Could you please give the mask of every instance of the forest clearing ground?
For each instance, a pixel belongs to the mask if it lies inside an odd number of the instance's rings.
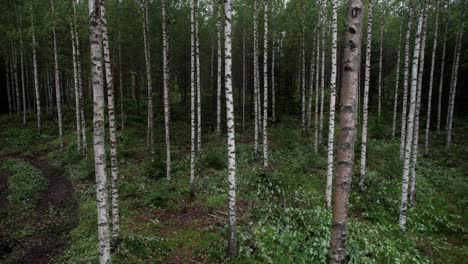
[[[50,165],[43,157],[31,157],[16,155],[10,155],[0,158],[0,165],[7,159],[18,158],[32,165],[40,171],[42,175],[47,181],[47,188],[41,192],[37,203],[31,212],[20,210],[21,208],[11,206],[8,200],[8,177],[13,174],[9,172],[2,172],[0,175],[0,191],[2,194],[0,197],[0,213],[5,221],[1,221],[0,237],[11,249],[11,253],[5,255],[6,259],[2,260],[8,263],[50,263],[53,258],[61,254],[68,244],[69,233],[76,225],[78,221],[77,209],[79,205],[73,197],[73,187],[71,183],[64,175],[63,171]]]

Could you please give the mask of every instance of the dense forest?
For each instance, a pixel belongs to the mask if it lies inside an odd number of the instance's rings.
[[[468,89],[468,57],[465,20],[466,0],[40,0],[2,0],[0,4],[0,229],[0,263],[466,263],[468,259]]]

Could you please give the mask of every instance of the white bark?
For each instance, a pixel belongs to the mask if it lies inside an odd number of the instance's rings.
[[[195,28],[196,46],[195,44],[196,52],[196,83],[197,112],[197,151],[200,155],[202,151],[202,135],[201,114],[201,88],[200,65],[200,52],[199,29],[199,20],[198,16],[199,12],[198,7],[198,1],[196,1],[196,11]]]
[[[408,95],[409,71],[410,49],[411,30],[412,26],[412,16],[413,10],[409,7],[410,9],[408,19],[408,26],[406,34],[405,47],[405,56],[404,73],[403,86],[402,109],[401,134],[400,137],[400,159],[403,159],[405,150],[405,145],[406,129],[407,115],[408,101],[407,103]]]
[[[102,63],[102,47],[100,27],[101,26],[100,15],[100,0],[89,0],[89,19],[91,54],[91,61],[93,92],[93,130],[94,152],[96,183],[96,191],[98,218],[99,259],[101,264],[107,264],[111,262],[110,255],[109,220],[108,213],[108,195],[107,184],[106,163],[105,140],[104,81],[102,73],[103,66]]]
[[[263,107],[263,165],[266,170],[268,167],[268,135],[267,131],[268,121],[268,0],[264,0],[264,4],[264,55],[263,60],[264,58],[263,69],[264,74]],[[304,89],[305,91],[305,84]]]
[[[191,14],[190,18],[191,22],[191,87],[190,91],[191,97],[191,143],[190,166],[190,192],[192,197],[195,192],[195,156],[196,148],[195,150],[196,130],[195,107],[195,88],[196,90],[195,82],[195,61],[196,57],[195,52],[195,4],[196,0],[191,0]]]
[[[363,108],[362,130],[361,151],[360,178],[359,184],[362,191],[365,187],[364,184],[366,172],[366,166],[367,144],[368,115],[369,90],[370,78],[371,56],[372,36],[373,14],[373,1],[369,0],[368,13],[367,38],[366,55],[365,74],[365,78],[363,100],[362,106]]]
[[[32,40],[33,62],[33,73],[35,93],[36,109],[37,121],[37,125],[38,133],[40,134],[42,133],[41,118],[41,103],[39,89],[38,73],[37,64],[36,45],[37,45],[35,33],[35,27],[33,11],[32,2],[30,6],[31,16],[31,34]],[[8,92],[8,96],[9,106],[10,104],[10,96]],[[10,111],[10,118],[11,116],[11,110],[9,107]]]
[[[233,100],[232,77],[232,65],[231,42],[231,4],[230,0],[224,0],[225,24],[225,83],[226,103],[226,107],[228,151],[228,208],[229,236],[228,240],[229,248],[229,256],[234,259],[237,255],[237,238],[236,215],[236,164],[235,141],[234,103]]]
[[[381,115],[381,111],[382,91],[382,78],[383,50],[383,45],[384,21],[382,21],[382,23],[380,31],[380,42],[379,61],[379,68],[378,87],[378,121],[380,122]]]
[[[167,19],[166,15],[167,9],[167,5],[166,0],[162,0],[162,14],[163,48],[163,75],[164,97],[164,108],[165,130],[166,152],[166,176],[167,180],[171,180],[171,162],[170,139],[170,97],[169,84],[170,80],[169,73],[169,47],[168,38]]]
[[[401,54],[401,43],[402,27],[402,23],[400,20],[399,32],[398,45],[396,73],[395,81],[394,98],[393,114],[392,131],[392,138],[394,138],[396,133],[396,124],[398,108],[398,99],[400,75]]]
[[[330,91],[330,103],[329,122],[328,135],[327,158],[327,167],[326,190],[326,207],[329,208],[331,207],[332,179],[333,179],[333,157],[334,141],[335,119],[336,92],[337,61],[337,18],[338,0],[333,0],[332,3],[332,40],[331,63]],[[359,84],[358,89],[359,91]]]
[[[147,116],[148,120],[147,121],[147,144],[150,148],[151,154],[153,157],[155,153],[154,140],[154,127],[153,123],[154,121],[153,98],[152,84],[151,63],[150,47],[149,35],[148,12],[148,0],[144,0],[143,15],[144,47],[145,59],[146,70],[147,92],[147,112],[148,110]]]
[[[449,99],[447,126],[446,146],[446,150],[449,151],[451,150],[452,139],[453,117],[455,101],[457,85],[460,55],[463,42],[462,43],[464,28],[464,21],[462,21],[461,25],[458,30],[457,48],[455,54],[456,54],[454,62],[453,74],[451,82],[450,96]]]
[[[435,60],[438,41],[439,16],[439,13],[436,9],[436,19],[434,33],[434,38],[431,63],[430,78],[428,96],[427,111],[426,120],[425,141],[425,154],[426,156],[429,152],[429,148],[430,126],[431,116],[432,98],[433,84],[434,78]]]
[[[254,16],[253,20],[254,28],[254,34],[253,38],[254,44],[253,58],[254,64],[254,120],[254,155],[256,156],[258,153],[258,147],[259,125],[259,109],[258,105],[259,89],[259,79],[258,56],[258,0],[254,0]]]
[[[63,152],[64,144],[63,132],[62,119],[62,105],[60,84],[59,73],[58,57],[57,50],[57,44],[55,28],[56,24],[55,15],[54,4],[54,0],[51,0],[52,13],[54,17],[53,26],[52,25],[53,31],[53,40],[54,60],[55,80],[56,102],[57,112],[58,118],[59,134],[60,144],[60,148]]]
[[[119,239],[120,228],[118,184],[118,176],[119,172],[118,165],[117,140],[116,132],[115,111],[115,106],[113,78],[111,67],[109,38],[107,28],[107,24],[105,4],[105,0],[101,0],[101,30],[102,36],[103,52],[105,67],[107,93],[108,111],[109,134],[110,144],[111,172],[111,196],[112,232],[112,244],[116,245]]]
[[[402,182],[401,203],[399,221],[400,228],[404,230],[406,229],[407,212],[408,188],[408,181],[410,170],[410,162],[412,151],[414,121],[416,105],[416,101],[418,80],[418,76],[420,48],[421,42],[420,43],[422,29],[423,19],[423,11],[419,15],[414,48],[412,67],[410,102],[407,123],[406,132],[407,134],[405,138],[406,141],[405,146],[404,164]]]
[[[427,29],[427,15],[424,15],[421,44],[420,57],[419,71],[418,76],[418,87],[416,99],[416,104],[414,121],[412,151],[410,173],[410,186],[409,203],[413,204],[415,198],[416,180],[416,173],[418,153],[419,133],[420,108],[421,104],[421,98],[423,77],[425,60],[425,52]]]
[[[70,28],[72,44],[72,53],[73,75],[74,86],[75,104],[75,111],[76,129],[76,133],[77,141],[76,139],[77,148],[77,152],[80,153],[81,151],[81,138],[82,140],[81,131],[81,125],[80,104],[80,100],[78,82],[78,75],[77,62],[75,41],[75,32],[74,28],[73,23],[74,22],[70,21]]]
[[[218,55],[217,64],[217,99],[216,97],[217,107],[216,115],[217,117],[216,130],[216,134],[220,136],[221,130],[221,100],[222,78],[222,48],[221,44],[222,36],[222,30],[221,11],[221,7],[220,2],[217,6],[217,13],[218,17],[217,26],[217,57]]]

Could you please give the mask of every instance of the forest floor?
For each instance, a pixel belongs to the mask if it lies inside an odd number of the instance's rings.
[[[156,114],[155,132],[157,153],[152,158],[146,146],[146,118],[137,113],[136,107],[126,101],[128,113],[125,130],[118,130],[120,175],[121,243],[113,254],[113,263],[230,263],[226,256],[227,176],[225,134],[219,137],[211,133],[209,124],[203,127],[203,155],[197,159],[196,194],[193,198],[189,194],[189,175],[190,127],[186,108],[176,108],[173,113],[172,136],[172,178],[169,183],[165,178],[164,133],[162,115]],[[376,125],[376,118],[371,116],[369,134],[366,192],[359,192],[355,172],[350,201],[350,212],[348,250],[348,263],[465,263],[468,258],[468,164],[467,136],[463,133],[468,129],[467,120],[456,120],[455,144],[451,155],[446,154],[443,143],[443,135],[434,133],[430,155],[419,157],[417,193],[416,202],[408,211],[408,230],[402,234],[398,225],[402,166],[399,156],[399,138],[391,139],[389,124]],[[321,147],[318,153],[314,153],[311,140],[301,134],[299,120],[284,115],[269,129],[271,167],[266,171],[262,170],[260,160],[253,155],[253,141],[252,124],[248,123],[245,131],[237,125],[237,145],[239,257],[234,263],[326,263],[330,234],[331,214],[324,207],[326,164],[325,147]],[[76,137],[72,109],[65,109],[65,151],[59,151],[56,124],[47,115],[43,136],[36,135],[34,117],[30,117],[26,129],[17,121],[9,121],[7,116],[0,117],[0,154],[3,160],[11,160],[0,171],[0,200],[2,241],[39,236],[43,230],[55,229],[59,245],[43,246],[51,250],[45,255],[36,255],[35,263],[42,259],[60,263],[97,263],[97,217],[95,201],[94,165],[91,151],[87,159],[76,153]],[[12,175],[12,161],[21,159],[39,170],[60,192],[42,188],[39,197],[28,218],[19,213],[3,215],[9,199],[3,190],[12,189],[6,177]],[[0,256],[0,261],[17,262],[28,254],[14,244],[14,252]],[[88,146],[92,152],[92,125],[88,122]],[[358,139],[356,157],[360,157]],[[43,197],[50,202],[44,207]],[[210,109],[204,109],[204,113],[210,113]],[[212,116],[207,116],[205,120],[212,120]],[[324,143],[327,134],[324,127]],[[383,119],[391,119],[390,114]]]

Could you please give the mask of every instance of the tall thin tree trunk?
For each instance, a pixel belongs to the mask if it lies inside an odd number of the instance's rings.
[[[412,7],[409,6],[408,26],[406,34],[405,47],[405,56],[404,73],[403,86],[402,109],[401,134],[400,137],[400,159],[404,160],[403,159],[405,152],[405,145],[406,129],[408,101],[409,71],[410,49],[411,30],[412,26],[412,20],[413,12]]]
[[[221,130],[221,100],[222,78],[222,48],[221,44],[222,36],[221,5],[221,1],[220,1],[217,6],[217,14],[218,18],[217,25],[217,57],[218,55],[217,64],[217,94],[216,101],[217,105],[216,112],[217,119],[216,126],[216,134],[220,136]]]
[[[448,31],[448,24],[446,21],[445,26],[445,28],[443,46],[441,63],[440,76],[439,85],[438,100],[437,119],[437,123],[436,127],[438,132],[440,131],[441,116],[442,100],[443,85],[444,77],[445,64],[446,52],[446,46]]]
[[[264,58],[263,56],[264,61],[263,66],[264,78],[263,110],[263,165],[266,170],[268,167],[268,135],[267,131],[268,121],[268,0],[264,0],[264,5]],[[305,84],[304,89],[305,91]]]
[[[111,196],[112,232],[111,234],[112,238],[112,246],[117,246],[119,239],[120,228],[118,184],[118,176],[119,172],[118,163],[117,140],[116,132],[114,88],[112,70],[110,58],[110,49],[106,15],[105,0],[101,0],[101,30],[102,36],[103,52],[105,67],[107,93],[108,113],[110,148],[111,170]]]
[[[319,146],[322,145],[323,137],[323,126],[324,112],[323,114],[325,99],[324,101],[325,83],[325,54],[326,50],[325,47],[325,43],[326,35],[325,37],[326,27],[325,29],[326,21],[325,11],[326,7],[326,1],[322,1],[323,9],[322,14],[323,20],[321,26],[322,30],[321,45],[322,49],[321,60],[321,75],[320,96],[320,106],[319,129],[319,133],[318,142]]]
[[[56,30],[55,32],[56,22],[55,15],[54,0],[51,0],[52,13],[54,17],[53,26],[52,25],[53,33],[53,39],[54,59],[55,81],[56,103],[58,119],[59,132],[60,144],[60,148],[63,152],[64,144],[63,132],[62,119],[62,101],[61,96],[62,98],[60,86],[59,71],[58,58],[57,49]]]
[[[332,181],[333,177],[333,157],[334,141],[335,119],[336,95],[336,87],[337,65],[337,18],[338,0],[332,0],[332,37],[331,66],[330,89],[330,102],[329,123],[328,134],[327,157],[327,168],[326,191],[326,207],[331,208]],[[357,88],[359,92],[359,72],[358,75],[358,84]]]
[[[449,151],[451,150],[452,139],[453,117],[455,101],[456,92],[457,86],[458,74],[460,55],[463,42],[462,43],[464,28],[465,24],[462,17],[461,27],[459,27],[458,32],[457,48],[455,53],[456,55],[454,62],[453,74],[451,82],[450,97],[449,96],[448,117],[447,127],[446,146],[446,150]]]
[[[195,52],[195,10],[196,0],[191,0],[191,18],[190,16],[191,22],[191,87],[190,91],[191,95],[191,144],[190,167],[190,193],[193,197],[195,193],[195,156],[196,148],[195,150],[196,130],[195,103],[195,77],[196,79],[195,72],[195,61],[196,57]]]
[[[41,105],[39,89],[38,73],[37,66],[36,44],[35,27],[32,3],[30,4],[31,18],[31,34],[32,40],[33,62],[33,68],[35,95],[36,109],[37,121],[37,125],[38,133],[40,134],[42,133],[41,118]],[[10,97],[8,93],[8,98],[10,103]],[[10,117],[11,115],[11,110],[10,112]]]
[[[144,38],[145,61],[146,67],[147,91],[147,98],[148,102],[147,103],[147,118],[148,116],[147,125],[148,125],[147,130],[147,144],[150,148],[151,154],[153,157],[155,153],[154,140],[154,127],[153,123],[154,121],[153,98],[152,84],[151,67],[151,62],[149,34],[148,13],[148,0],[144,0],[143,20]]]
[[[416,186],[416,173],[418,153],[419,133],[419,127],[421,100],[422,87],[425,59],[425,52],[427,29],[427,16],[425,13],[423,24],[421,44],[419,69],[418,76],[418,87],[416,99],[416,104],[413,133],[413,144],[412,148],[413,150],[411,158],[410,177],[410,186],[409,203],[412,204],[414,203]]]
[[[421,11],[418,18],[418,23],[415,41],[412,66],[411,89],[410,97],[410,101],[406,131],[407,135],[406,136],[404,163],[402,182],[401,203],[399,221],[400,228],[404,230],[406,229],[407,212],[408,186],[408,182],[410,170],[410,162],[412,151],[414,121],[416,105],[416,101],[418,80],[418,69],[419,62],[420,48],[421,42],[420,42],[422,30],[423,18],[423,11]]]
[[[78,75],[77,64],[76,49],[75,42],[76,44],[75,32],[72,20],[70,22],[70,28],[72,43],[72,53],[73,73],[75,101],[76,125],[76,130],[77,142],[76,140],[77,148],[77,152],[80,153],[81,151],[81,138],[82,140],[81,131],[81,125],[80,104],[80,100],[78,82]]]
[[[365,78],[363,100],[362,106],[363,108],[363,123],[362,130],[361,153],[360,176],[360,180],[359,184],[362,191],[365,187],[364,184],[366,173],[366,166],[367,144],[368,115],[369,90],[370,80],[371,54],[372,38],[373,12],[373,1],[369,0],[368,13],[367,37],[365,73]]]
[[[195,43],[196,53],[195,51],[196,59],[196,91],[197,97],[196,95],[197,103],[197,151],[200,155],[202,151],[202,127],[201,122],[202,124],[201,116],[202,118],[201,111],[202,111],[201,104],[201,87],[200,64],[200,52],[199,29],[199,10],[198,1],[196,1],[196,8],[195,31]]]
[[[27,107],[26,100],[27,96],[26,93],[25,80],[24,59],[24,54],[23,49],[24,51],[22,36],[22,20],[21,11],[19,11],[19,31],[20,51],[20,63],[21,83],[22,96],[23,116],[23,126],[25,126],[27,121],[26,116]]]
[[[434,33],[434,38],[432,54],[431,66],[430,77],[430,81],[429,85],[427,109],[426,121],[425,142],[425,155],[429,155],[429,146],[430,128],[431,114],[432,100],[433,82],[434,76],[435,62],[436,52],[438,41],[439,16],[439,13],[436,9],[436,19]]]
[[[358,84],[358,72],[360,67],[361,53],[362,18],[364,13],[362,0],[349,0],[348,3],[345,38],[345,42],[350,44],[344,46],[342,84],[340,100],[340,130],[337,160],[338,166],[336,171],[333,212],[332,219],[331,245],[329,255],[329,264],[346,263],[346,250],[349,197],[351,186],[351,179],[354,160],[354,150],[357,133],[356,117],[357,113],[356,103]]]
[[[305,104],[306,100],[305,79],[306,81],[305,74],[306,63],[305,52],[305,33],[303,28],[302,30],[301,51],[301,82],[300,80],[301,86],[300,90],[301,92],[301,121],[302,131],[305,132],[306,128],[306,112],[305,114],[306,109],[306,105]],[[303,27],[305,27],[304,24]]]
[[[171,180],[171,162],[170,139],[170,94],[169,87],[170,83],[169,68],[169,50],[167,22],[166,11],[167,13],[167,5],[166,0],[162,0],[162,13],[163,49],[163,75],[164,97],[164,108],[165,130],[166,152],[166,176],[167,180]]]
[[[313,97],[314,93],[314,80],[316,63],[314,62],[316,49],[315,48],[316,43],[317,45],[318,39],[319,38],[315,38],[314,42],[314,46],[312,49],[312,53],[310,62],[309,79],[309,92],[307,98],[308,101],[307,104],[306,121],[305,134],[308,139],[310,135],[311,120],[312,112]]]
[[[234,103],[233,100],[232,81],[231,77],[232,73],[231,36],[231,4],[230,0],[224,0],[225,24],[225,82],[226,104],[226,111],[228,146],[228,217],[229,239],[228,237],[229,250],[228,250],[230,258],[235,258],[237,255],[237,238],[236,215],[236,164],[235,141]]]
[[[100,14],[100,0],[89,0],[89,19],[91,54],[91,62],[93,89],[93,129],[94,153],[96,184],[96,191],[98,218],[99,259],[101,264],[107,264],[111,262],[110,255],[109,220],[108,211],[108,196],[106,166],[105,137],[105,122],[104,117],[105,113],[104,96],[104,81],[102,73],[102,47],[100,25],[101,27]]]
[[[254,49],[253,53],[254,69],[254,119],[254,155],[257,156],[258,154],[258,147],[259,125],[259,109],[258,105],[259,89],[259,79],[258,56],[258,8],[258,0],[254,0],[254,16],[253,20],[254,28],[254,37],[253,35],[254,41]]]
[[[320,39],[323,35],[322,36],[323,32],[320,32],[320,31],[319,27],[317,30],[317,34],[318,38],[316,42],[316,50],[315,57],[316,55],[315,70],[315,112],[314,133],[314,152],[317,153],[318,151],[319,139],[318,141],[319,131],[319,96],[320,74],[320,53],[321,49],[320,44]],[[320,25],[320,15],[318,19],[317,25]]]
[[[399,33],[398,42],[397,63],[395,82],[394,97],[393,115],[392,128],[392,138],[394,138],[396,133],[396,124],[398,108],[398,99],[400,75],[401,54],[401,44],[402,28],[402,24],[403,24],[400,20]]]
[[[382,21],[382,24],[380,30],[380,42],[379,61],[379,65],[378,94],[378,121],[380,124],[381,114],[382,94],[382,76],[383,56],[383,45],[384,25],[384,21]]]

